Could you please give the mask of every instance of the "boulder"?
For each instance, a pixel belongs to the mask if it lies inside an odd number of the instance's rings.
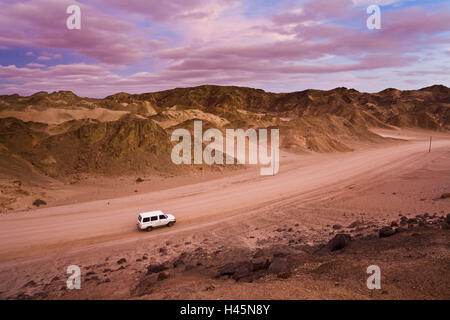
[[[269,266],[268,271],[270,273],[280,275],[278,274],[283,274],[287,272],[289,272],[289,268],[288,261],[286,258],[280,257],[276,257]]]
[[[270,264],[270,259],[265,257],[260,257],[252,259],[251,264],[252,262],[252,269],[253,271],[264,270],[268,268]]]
[[[379,230],[379,237],[382,238],[389,237],[395,234],[395,232],[392,227],[384,227]]]
[[[232,278],[237,281],[244,280],[251,280],[252,270],[252,264],[249,262],[245,261],[240,263],[236,266]]]
[[[147,268],[147,274],[158,273],[164,270],[165,269],[163,265],[161,264],[150,264]]]
[[[350,235],[344,234],[338,234],[332,239],[328,242],[328,246],[331,251],[334,251],[342,249],[348,245],[350,243],[351,239]]]

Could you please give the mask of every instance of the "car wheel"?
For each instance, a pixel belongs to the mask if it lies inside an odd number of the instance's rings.
[[[168,227],[172,227],[174,223],[173,222],[169,222],[167,225]]]
[[[148,232],[152,231],[153,229],[151,226],[149,227],[147,227],[146,230]]]

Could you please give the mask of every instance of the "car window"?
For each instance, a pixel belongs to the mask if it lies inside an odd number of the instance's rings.
[[[164,215],[161,215],[160,214],[159,219],[165,219],[168,218]]]
[[[150,218],[144,218],[142,222],[144,222],[145,223],[150,221]]]
[[[138,221],[141,222],[142,222],[142,217],[140,216],[138,216]]]
[[[157,221],[158,219],[158,217],[157,216],[153,216],[152,218],[151,216],[151,221]]]

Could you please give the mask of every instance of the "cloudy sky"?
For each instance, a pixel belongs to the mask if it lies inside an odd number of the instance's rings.
[[[369,92],[375,92],[390,87],[402,89],[414,89],[436,84],[450,85],[450,5],[448,1],[380,0],[178,0],[0,0],[0,94],[18,93],[26,96],[41,91],[70,90],[81,96],[101,97],[122,91],[136,93],[207,84],[250,86],[276,92],[298,91],[309,88],[328,89],[343,86]],[[366,25],[367,7],[373,3],[381,6],[381,30],[369,30]],[[81,8],[81,30],[70,30],[66,27],[67,7],[74,4]]]

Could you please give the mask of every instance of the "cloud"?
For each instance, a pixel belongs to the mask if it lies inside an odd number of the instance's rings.
[[[37,63],[28,63],[26,66],[30,68],[44,68],[45,66],[45,65]]]
[[[406,83],[404,79],[418,74],[407,72],[414,70],[427,59],[435,61],[435,57],[427,57],[427,52],[442,50],[440,64],[445,64],[442,57],[448,57],[448,38],[444,33],[450,29],[450,12],[447,5],[435,6],[414,5],[382,11],[382,30],[370,30],[366,28],[367,13],[361,7],[365,1],[339,0],[333,1],[317,0],[303,1],[301,6],[293,2],[285,2],[262,13],[255,14],[251,4],[235,1],[218,0],[118,1],[95,0],[80,4],[76,1],[56,0],[34,0],[15,3],[0,4],[0,46],[24,48],[38,54],[38,61],[51,61],[59,64],[45,69],[34,64],[18,63],[12,66],[2,66],[0,72],[3,82],[0,86],[0,92],[15,92],[30,93],[34,90],[73,90],[86,95],[105,95],[120,91],[141,92],[207,83],[254,86],[266,85],[277,90],[297,85],[325,87],[349,84],[380,86],[389,83],[386,79],[375,80],[378,76],[391,77],[393,82]],[[82,8],[82,30],[65,29],[65,6],[77,2]]]
[[[141,60],[148,54],[148,44],[145,38],[137,32],[133,24],[102,13],[89,5],[67,0],[34,0],[15,3],[8,3],[0,5],[0,44],[8,47],[21,46],[40,48],[67,49],[82,55],[93,58],[101,62],[121,64]],[[66,25],[67,16],[66,11],[67,5],[76,4],[80,6],[82,11],[82,30],[67,30]]]

